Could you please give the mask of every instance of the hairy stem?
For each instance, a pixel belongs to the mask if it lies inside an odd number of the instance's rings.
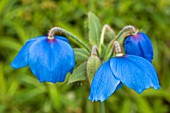
[[[117,35],[114,40],[116,40],[120,37],[121,37],[122,34],[126,32],[130,32],[132,34],[136,32],[136,30],[134,26],[130,25],[126,26],[125,26]]]
[[[54,27],[51,29],[50,30],[48,34],[48,39],[53,39],[54,37],[54,35],[57,31],[59,33],[63,33],[63,34],[72,38],[73,39],[83,47],[89,51],[90,53],[90,50],[88,46],[84,43],[76,36],[71,33],[72,32],[66,31],[66,30],[59,27]]]
[[[99,49],[99,53],[101,53],[101,47],[104,41],[106,30],[109,30],[113,32],[115,31],[107,24],[105,24],[102,29],[102,31],[100,39]]]

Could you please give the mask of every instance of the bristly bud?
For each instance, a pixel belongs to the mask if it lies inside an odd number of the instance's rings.
[[[101,64],[99,57],[97,55],[98,51],[97,53],[97,46],[93,46],[91,53],[91,56],[88,58],[86,72],[87,70],[87,77],[89,82],[89,86],[90,85],[94,76],[94,75]]]

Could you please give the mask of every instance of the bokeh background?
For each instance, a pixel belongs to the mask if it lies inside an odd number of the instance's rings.
[[[27,40],[35,36],[46,35],[51,27],[58,26],[66,29],[81,38],[85,39],[88,37],[87,18],[88,11],[91,11],[98,16],[102,25],[109,24],[117,32],[127,25],[131,24],[145,32],[151,39],[153,44],[155,54],[153,62],[158,74],[162,89],[156,91],[152,89],[147,90],[140,95],[129,89],[124,87],[114,93],[109,99],[105,101],[106,112],[109,113],[170,113],[170,0],[0,0],[0,113],[97,113],[99,106],[95,103],[91,103],[88,99],[89,91],[86,83],[79,83],[68,85],[67,80],[63,83],[52,84],[48,83],[39,83],[37,79],[30,71],[28,67],[21,69],[15,70],[10,67],[10,63],[14,58],[17,53]]]

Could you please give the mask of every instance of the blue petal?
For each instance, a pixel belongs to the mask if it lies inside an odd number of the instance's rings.
[[[116,88],[115,92],[116,91],[119,90],[123,85],[121,81]],[[116,77],[115,76],[115,78],[116,78]]]
[[[36,41],[31,47],[29,51],[29,64],[32,71],[35,76],[37,76],[40,82],[44,82],[44,81],[48,82],[52,82],[54,83],[59,82],[63,82],[65,79],[67,73],[72,71],[75,65],[74,54],[73,50],[69,44],[62,40],[60,40],[59,38],[51,41],[50,41],[47,39]]]
[[[109,66],[110,61],[108,61],[106,62],[100,66],[100,67],[97,71],[92,81],[91,87],[90,89],[90,93],[89,100],[93,101],[92,102],[100,100],[101,102],[105,100],[110,96],[111,96],[112,92],[113,94],[114,92],[118,87],[118,90],[121,86],[121,84],[119,80],[115,78],[115,77],[110,68],[110,64]]]
[[[28,65],[28,58],[29,50],[32,44],[38,39],[43,38],[41,36],[39,37],[33,38],[27,41],[23,47],[21,49],[13,61],[10,65],[14,68],[15,68],[15,69],[24,67]]]
[[[146,59],[151,62],[152,62],[153,56],[153,51],[152,44],[150,40],[147,35],[141,32],[136,35],[132,35],[127,37],[124,42],[124,49],[126,54],[128,54],[140,56]]]
[[[154,89],[159,89],[160,87],[157,75],[155,69],[152,64],[148,61],[141,57],[136,56],[132,55],[126,55],[122,57],[115,57],[110,60],[110,64],[112,72],[113,72],[117,79],[118,79],[124,84],[130,88],[135,90],[136,92],[141,93],[146,89],[150,87],[154,87]]]

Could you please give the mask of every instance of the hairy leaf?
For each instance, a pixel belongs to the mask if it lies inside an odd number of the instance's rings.
[[[90,54],[88,51],[82,48],[76,48],[74,49],[75,57],[76,61],[79,62],[85,61],[89,58],[88,57]]]
[[[68,84],[78,81],[82,81],[86,79],[86,71],[85,73],[86,69],[86,62],[85,62],[81,64],[75,69],[74,69],[73,73],[70,77],[68,81]]]
[[[89,43],[92,45],[99,45],[100,37],[101,29],[101,25],[99,20],[97,16],[91,12],[89,12],[88,15],[88,21],[89,35]]]

